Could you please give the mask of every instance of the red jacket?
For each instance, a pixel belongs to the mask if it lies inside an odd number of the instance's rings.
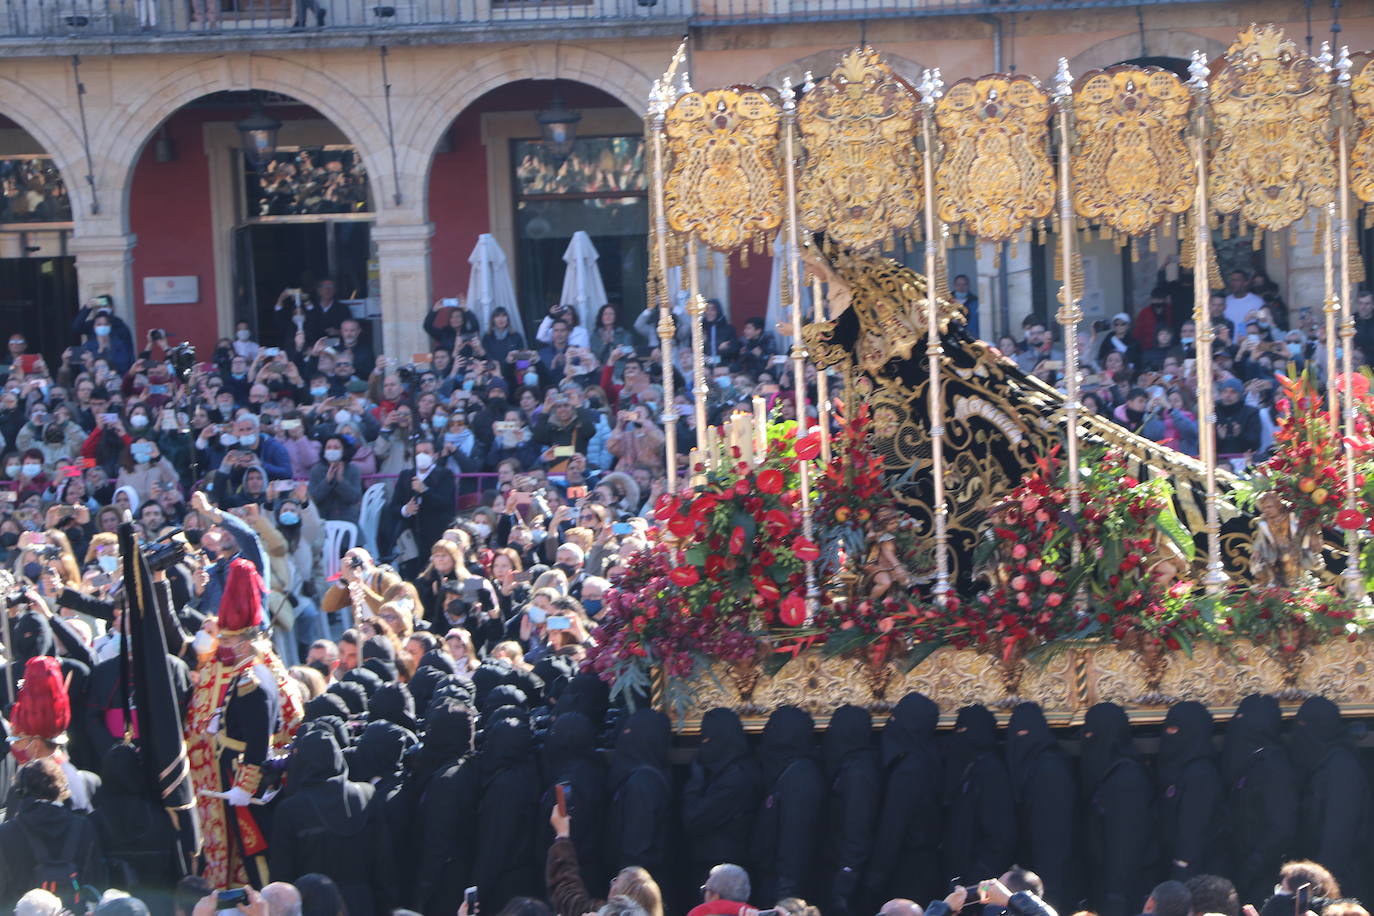
[[[749,904],[721,899],[718,899],[700,904],[690,910],[687,916],[738,916],[744,909],[748,908]]]

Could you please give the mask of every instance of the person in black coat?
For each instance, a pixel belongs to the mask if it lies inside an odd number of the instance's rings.
[[[615,871],[636,864],[654,874],[666,874],[666,865],[669,859],[669,827],[672,805],[670,766],[671,726],[667,716],[657,710],[641,707],[621,723],[611,762],[609,787],[612,795],[608,826],[608,842],[613,857],[612,865]]]
[[[983,705],[971,705],[960,709],[950,740],[945,779],[946,828],[945,837],[947,872],[957,876],[1000,876],[1012,863],[1016,834],[1015,807],[1010,778],[1003,755],[998,753],[996,719]]]
[[[1227,791],[1226,807],[1230,816],[1230,836],[1233,864],[1232,876],[1242,901],[1261,901],[1268,895],[1281,864],[1291,857],[1298,815],[1297,779],[1289,756],[1280,736],[1282,716],[1278,700],[1266,695],[1252,695],[1243,699],[1228,726],[1220,763]]]
[[[65,805],[69,792],[65,774],[55,758],[48,757],[28,762],[19,768],[10,801],[19,800],[8,821],[0,825],[0,908],[9,911],[18,899],[41,880],[35,872],[36,866],[59,862],[75,865],[77,879],[81,884],[102,888],[107,887],[106,868],[96,829],[88,819]],[[60,889],[58,893],[70,905],[70,895]]]
[[[1361,898],[1367,893],[1368,851],[1371,810],[1370,788],[1350,742],[1346,726],[1336,705],[1324,697],[1309,697],[1301,706],[1292,728],[1291,749],[1302,787],[1296,855],[1319,862],[1329,870],[1339,883],[1345,896]]]
[[[292,792],[274,810],[269,868],[273,880],[292,882],[309,873],[325,874],[337,884],[350,913],[389,912],[395,904],[397,890],[392,866],[394,851],[380,806],[374,805],[375,791],[372,785],[348,780],[343,755],[330,729],[308,724],[298,734],[286,777]]]
[[[452,471],[437,462],[434,444],[426,439],[415,442],[415,466],[399,472],[393,494],[383,514],[379,532],[379,546],[383,556],[392,556],[398,548],[398,542],[403,532],[411,532],[414,538],[417,555],[401,563],[398,570],[404,579],[415,579],[427,561],[429,546],[439,540],[455,518],[455,481]]]
[[[101,785],[94,795],[93,812],[90,818],[95,827],[115,885],[136,895],[152,891],[170,894],[180,878],[175,853],[178,834],[166,809],[150,796],[142,756],[135,745],[120,743],[112,746],[104,757]]]
[[[541,889],[539,864],[535,851],[535,838],[544,819],[538,809],[540,794],[539,780],[529,727],[516,718],[503,718],[487,725],[481,751],[476,761],[481,784],[476,825],[475,884],[479,889],[483,911],[500,911],[510,899],[520,896],[538,896]]]
[[[938,705],[921,693],[910,693],[898,702],[882,731],[880,746],[884,789],[870,861],[864,883],[870,908],[874,913],[882,902],[893,897],[926,901],[947,890],[938,864],[943,821],[940,793],[942,766],[934,735],[940,716]]]
[[[872,717],[865,709],[846,704],[835,711],[823,737],[825,773],[829,788],[826,835],[826,874],[831,875],[830,904],[824,911],[844,916],[860,905],[860,881],[869,861],[882,791],[882,775],[873,741]]]
[[[557,803],[556,784],[566,784],[568,812],[571,818],[571,839],[576,849],[580,873],[591,896],[604,900],[608,883],[603,844],[606,811],[609,802],[608,769],[605,761],[596,749],[597,728],[587,717],[576,711],[558,715],[550,728],[544,742],[547,784],[540,809],[549,810]],[[553,840],[551,831],[545,834],[546,845]]]
[[[825,794],[824,774],[816,756],[813,718],[795,706],[781,706],[771,714],[764,728],[758,750],[758,759],[764,776],[765,796],[755,823],[754,838],[755,865],[750,874],[757,877],[753,890],[754,900],[769,908],[778,900],[788,897],[814,897],[821,823]]]
[[[1223,785],[1212,747],[1213,719],[1206,707],[1194,701],[1185,701],[1172,706],[1166,715],[1157,764],[1159,830],[1165,868],[1170,880],[1184,881],[1198,874],[1228,874]]]
[[[762,774],[749,749],[745,732],[738,715],[730,709],[716,708],[706,712],[702,719],[699,747],[684,788],[682,807],[685,836],[689,845],[692,875],[703,880],[713,865],[724,863],[745,863],[751,860],[750,839],[758,807],[763,793]]]
[[[1090,887],[1089,899],[1101,916],[1125,916],[1136,913],[1152,887],[1157,844],[1153,835],[1152,788],[1148,772],[1134,753],[1129,720],[1123,709],[1114,703],[1099,703],[1088,710],[1081,733],[1082,762],[1081,787],[1084,797],[1084,843]]]
[[[1075,850],[1077,797],[1072,767],[1051,732],[1040,705],[1028,702],[1017,705],[1012,712],[1006,731],[1007,764],[1015,799],[1019,829],[1015,861],[1038,874],[1042,880],[1048,899],[1065,905],[1077,900]]]
[[[474,758],[473,745],[477,721],[474,713],[457,700],[446,698],[434,700],[427,715],[426,751],[446,758],[428,780],[417,815],[420,828],[420,862],[416,879],[415,905],[423,913],[450,916],[462,903],[464,888],[472,886],[478,836],[482,828],[475,827],[481,792],[480,772]]]

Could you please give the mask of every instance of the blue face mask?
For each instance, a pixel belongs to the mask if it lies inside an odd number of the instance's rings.
[[[458,433],[445,433],[444,440],[446,445],[455,447],[459,445],[462,439],[462,435]]]
[[[150,385],[147,392],[151,395],[166,395],[168,392],[168,386],[164,385]]]
[[[94,326],[94,333],[98,336],[108,336],[112,330],[110,325]]]
[[[602,610],[603,603],[603,599],[584,599],[582,603],[589,616],[594,616]]]
[[[278,517],[278,521],[280,525],[291,527],[299,524],[300,520],[299,514],[293,511],[286,510],[280,513]]]
[[[475,383],[475,379],[470,378],[466,378],[463,383],[462,388],[466,391],[470,391],[474,389]]]
[[[119,559],[116,555],[99,555],[96,560],[98,566],[105,574],[111,574],[115,572],[119,564]]]
[[[310,392],[311,396],[317,398],[322,398],[326,396],[329,388],[321,386],[319,387],[311,387]]]
[[[523,379],[525,385],[532,387],[538,387],[539,377],[536,372],[528,372],[524,374]]]
[[[1287,344],[1287,348],[1290,355],[1294,357],[1298,357],[1302,355],[1303,346],[1301,343],[1291,342]]]
[[[434,429],[439,430],[446,428],[448,421],[447,416],[435,413],[431,418],[431,424]]]

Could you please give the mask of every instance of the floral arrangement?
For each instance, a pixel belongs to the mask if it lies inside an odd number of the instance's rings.
[[[1276,586],[1251,588],[1236,593],[1223,611],[1219,611],[1219,632],[1224,635],[1243,637],[1280,653],[1291,654],[1334,637],[1344,636],[1350,641],[1355,641],[1367,622],[1358,604],[1343,596],[1335,589],[1312,585],[1295,588]]]

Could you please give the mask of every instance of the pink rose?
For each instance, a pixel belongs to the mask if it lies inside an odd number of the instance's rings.
[[[1063,597],[1058,593],[1052,593],[1046,597],[1046,605],[1050,607],[1057,607],[1062,603]]]
[[[1027,556],[1028,550],[1025,544],[1017,543],[1012,550],[1012,554],[1015,559],[1022,559]]]
[[[1022,575],[1018,575],[1011,580],[1011,585],[1013,589],[1019,592],[1024,592],[1028,585],[1028,581],[1026,577]]]
[[[1043,564],[1042,560],[1039,558],[1032,558],[1027,564],[1028,569],[1033,572],[1038,572],[1041,568]]]
[[[1040,583],[1045,586],[1053,585],[1057,579],[1057,574],[1052,570],[1047,569],[1042,572],[1040,576]]]

